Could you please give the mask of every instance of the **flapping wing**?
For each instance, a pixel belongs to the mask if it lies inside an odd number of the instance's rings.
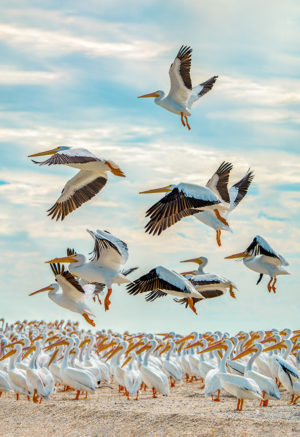
[[[156,203],[146,212],[146,217],[151,217],[145,228],[147,232],[160,235],[162,231],[171,226],[183,218],[197,213],[201,207],[205,207],[209,205],[214,205],[220,202],[209,189],[202,193],[201,192],[201,187],[195,186],[191,184],[180,184]],[[196,191],[195,187],[197,188],[199,192]],[[182,189],[178,187],[182,186]]]
[[[203,96],[212,89],[218,77],[219,76],[213,76],[213,77],[193,88],[190,96],[187,103],[187,107],[190,109],[192,106],[194,104]]]
[[[229,179],[230,172],[234,166],[230,163],[224,161],[213,175],[209,180],[206,185],[209,188],[225,203],[229,203],[230,199],[227,187]]]
[[[254,177],[254,173],[249,169],[245,176],[239,181],[235,184],[229,189],[230,205],[230,210],[228,211],[232,211],[241,201],[244,198],[248,191],[249,187],[252,182]]]
[[[65,150],[59,151],[46,160],[42,162],[37,162],[39,161],[32,160],[35,164],[42,165],[47,165],[49,166],[54,165],[58,165],[78,164],[85,163],[93,161],[99,161],[101,160],[86,149],[69,149]]]
[[[270,257],[274,259],[274,263],[279,264],[277,263],[287,266],[289,265],[287,261],[280,255],[274,250],[271,247],[262,236],[257,235],[246,250],[249,254],[259,255],[263,255],[267,257]]]
[[[113,268],[116,268],[126,263],[128,259],[128,247],[126,243],[111,234],[107,231],[98,230],[94,232],[90,230],[87,230],[94,239],[94,249],[92,253],[91,261],[92,261],[102,266]]]
[[[55,204],[47,211],[49,216],[57,221],[62,220],[69,214],[91,199],[100,192],[107,182],[107,175],[103,171],[103,176],[95,177],[95,175],[88,171],[80,170],[73,178],[68,181],[63,190],[61,195]]]
[[[76,302],[85,302],[85,293],[83,288],[75,278],[69,271],[65,269],[64,265],[52,263],[51,262],[50,266],[53,273],[57,282],[61,287],[64,295],[69,299]]]
[[[184,106],[186,105],[192,89],[192,85],[190,75],[191,61],[191,57],[192,49],[187,46],[182,46],[179,51],[174,61],[171,65],[169,71],[170,80],[171,84],[170,91],[168,97],[176,101]]]
[[[174,291],[186,293],[190,294],[192,292],[191,287],[186,279],[182,277],[175,272],[169,270],[161,266],[158,266],[150,271],[150,272],[142,276],[138,279],[127,285],[127,292],[132,295],[136,295],[140,293],[151,291],[158,291],[156,290],[165,291]]]
[[[167,296],[167,293],[164,292],[160,290],[154,290],[147,294],[145,299],[147,302],[151,302],[157,299],[158,298]]]

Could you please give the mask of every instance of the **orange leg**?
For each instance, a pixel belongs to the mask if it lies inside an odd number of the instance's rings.
[[[289,403],[288,402],[289,405],[293,404],[295,395],[293,393],[291,396],[291,399]]]
[[[221,222],[227,226],[229,226],[229,225],[225,218],[222,217],[217,209],[214,209],[214,212],[216,216]]]
[[[109,299],[110,296],[112,292],[112,290],[113,289],[109,288],[106,296],[104,302],[105,311],[109,310],[109,307],[111,303]]]
[[[139,398],[139,390],[138,389],[136,396],[137,397],[133,399],[137,401]]]
[[[219,247],[221,246],[221,237],[220,239],[221,235],[221,230],[217,230],[216,233],[216,240]]]
[[[193,299],[189,297],[187,298],[188,300],[188,305],[193,312],[197,315],[197,313],[196,309],[194,305]]]
[[[296,396],[293,401],[293,405],[296,405],[298,400],[300,397],[300,396]]]
[[[96,297],[95,296],[92,298],[94,302],[96,301]]]
[[[125,394],[127,398],[127,400],[130,400],[130,396],[128,391],[125,387]]]
[[[188,120],[187,116],[183,117],[185,118],[186,124],[188,128],[188,130],[191,130],[191,128],[188,122]]]
[[[277,281],[277,276],[276,278],[275,276],[274,281],[271,288],[272,288],[273,292],[276,293],[276,289],[275,285]]]
[[[184,120],[183,116],[183,112],[179,113],[181,114],[181,122],[184,127],[186,126]]]
[[[76,395],[76,397],[74,398],[71,399],[73,400],[79,400],[80,390],[77,390]]]
[[[243,409],[243,405],[244,399],[241,399],[240,410],[241,412]]]
[[[100,299],[98,294],[97,293],[97,298],[100,305],[102,305],[102,303]]]
[[[120,385],[119,386],[119,390],[118,391],[119,393],[122,392],[124,387]]]
[[[156,393],[157,393],[155,388],[152,388],[152,393],[153,391],[152,398],[157,398]]]
[[[147,389],[147,385],[145,383],[144,385],[144,391],[148,390]]]
[[[18,402],[19,398],[19,393],[17,393],[16,395],[16,399]]]
[[[95,322],[91,319],[87,313],[83,313],[82,315],[87,322],[88,323],[94,327],[95,327]]]
[[[237,404],[236,411],[240,411],[240,399],[237,399]]]
[[[271,277],[267,285],[269,293],[270,291],[271,293],[272,287],[272,285],[271,284],[273,280],[273,277]]]
[[[30,396],[28,394],[27,397],[28,401],[30,401]],[[1,398],[1,394],[2,394],[0,391],[0,396]]]
[[[213,399],[213,401],[218,402],[220,402],[220,391],[218,388],[217,393],[217,397]]]

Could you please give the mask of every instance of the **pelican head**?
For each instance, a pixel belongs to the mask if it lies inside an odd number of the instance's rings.
[[[164,91],[160,90],[147,94],[139,96],[137,97],[140,98],[162,98],[164,95],[165,94]]]
[[[155,189],[144,191],[143,191],[138,194],[145,194],[156,193],[171,192],[174,186],[175,185],[171,185],[173,184],[167,186]]]
[[[35,295],[35,294],[47,291],[54,292],[58,291],[59,287],[58,284],[54,283],[53,283],[49,285],[48,286],[38,290],[29,294],[29,296]]]
[[[34,157],[48,155],[53,155],[57,153],[62,150],[66,150],[70,149],[70,147],[64,146],[58,146],[58,147],[46,151],[33,154],[27,156],[30,157]]]

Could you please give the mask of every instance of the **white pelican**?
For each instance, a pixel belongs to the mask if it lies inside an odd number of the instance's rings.
[[[218,349],[225,349],[224,355],[223,355],[220,366],[220,370],[218,373],[218,377],[220,380],[222,388],[237,398],[237,411],[242,411],[243,407],[243,403],[244,399],[258,399],[262,400],[262,394],[260,389],[256,382],[253,379],[245,377],[227,373],[226,370],[226,362],[233,348],[233,344],[230,340],[226,339],[221,342],[222,343],[218,342],[217,344],[209,346],[208,348],[201,351],[201,353]]]
[[[83,369],[75,368],[68,366],[69,355],[76,341],[71,337],[65,339],[50,345],[50,348],[53,347],[64,344],[68,346],[63,356],[62,363],[60,369],[60,376],[62,381],[65,386],[68,386],[76,390],[76,397],[72,400],[79,400],[79,396],[81,391],[85,392],[87,398],[87,393],[95,393],[96,387],[96,380],[94,376],[88,371]]]
[[[205,273],[203,270],[207,264],[209,260],[205,257],[198,257],[190,259],[182,261],[182,263],[189,262],[193,262],[198,264],[198,269],[193,271],[185,272],[181,273],[181,275],[185,276],[203,297],[198,299],[194,298],[194,304],[204,299],[208,299],[218,297],[223,295],[229,290],[230,295],[232,298],[236,298],[234,291],[234,289],[238,290],[237,289],[236,285],[231,281],[223,276],[218,274]],[[186,298],[174,300],[178,302],[182,304],[184,303],[187,305]]]
[[[53,149],[42,152],[29,155],[29,157],[35,157],[47,155],[54,155],[45,161],[41,162],[32,161],[40,165],[66,165],[80,170],[74,177],[67,182],[60,196],[54,205],[47,211],[49,216],[53,219],[62,220],[69,214],[100,192],[107,182],[108,177],[107,172],[110,171],[116,176],[125,177],[121,169],[112,161],[97,157],[86,149],[71,149],[70,147],[60,146]]]
[[[229,178],[229,174],[233,166],[231,163],[223,162],[207,183],[206,186],[216,193],[224,203],[229,203],[230,205],[228,212],[224,215],[227,220],[228,214],[236,208],[245,196],[254,177],[253,172],[249,169],[244,177],[236,183],[227,191],[227,186]],[[216,233],[216,239],[218,246],[221,246],[221,230],[231,231],[231,229],[214,214],[208,210],[206,211],[201,211],[194,215],[194,217],[211,228],[215,229]]]
[[[149,272],[127,285],[127,292],[132,295],[136,295],[140,293],[149,292],[145,299],[148,301],[152,301],[159,297],[165,296],[168,294],[179,297],[186,297],[187,299],[188,305],[195,314],[197,314],[193,301],[193,298],[202,299],[203,297],[190,283],[188,280],[179,274],[162,266],[159,266],[154,268]]]
[[[165,396],[169,396],[169,383],[168,378],[165,373],[152,363],[149,359],[150,354],[153,352],[157,345],[157,342],[154,340],[150,340],[147,344],[136,352],[136,354],[141,354],[144,350],[148,349],[144,357],[140,370],[142,380],[147,387],[151,388],[153,393],[152,397],[156,399],[156,393],[159,392]]]
[[[277,280],[277,275],[286,275],[291,274],[282,266],[289,266],[288,262],[280,255],[271,248],[271,247],[261,236],[257,235],[245,251],[224,258],[227,259],[243,258],[243,264],[250,269],[261,274],[260,275],[257,284],[260,282],[264,274],[271,276],[267,287],[269,292],[273,291],[276,294],[276,289],[275,285]]]
[[[22,354],[22,346],[19,344],[15,344],[13,349],[8,352],[8,353],[1,357],[1,361],[9,357],[10,357],[9,366],[8,364],[7,372],[10,386],[16,394],[16,399],[19,400],[19,394],[23,394],[27,396],[28,400],[30,395],[32,394],[28,385],[28,382],[25,370],[16,368],[16,361],[18,357]]]
[[[112,284],[117,283],[119,284],[132,282],[122,273],[122,267],[127,261],[129,256],[127,244],[107,231],[99,230],[96,231],[86,230],[94,238],[94,248],[91,261],[87,263],[84,255],[75,253],[67,257],[57,258],[45,262],[50,263],[60,262],[69,263],[69,271],[73,274],[90,283],[97,283],[100,288],[104,284],[108,290],[104,303],[105,307],[105,311],[109,309],[110,303],[109,298],[112,292]]]
[[[263,347],[259,342],[254,346],[250,347],[234,357],[233,360],[239,359],[251,353],[254,353],[247,363],[244,374],[245,377],[253,379],[259,386],[262,392],[263,398],[259,406],[268,406],[268,400],[273,399],[280,400],[280,393],[276,383],[273,379],[251,369],[257,357],[262,353]]]
[[[1,397],[3,392],[8,392],[12,391],[9,381],[8,374],[4,371],[0,370],[0,397]]]
[[[48,295],[51,300],[58,305],[71,311],[81,314],[90,325],[95,326],[95,322],[89,317],[94,315],[86,303],[86,296],[85,291],[83,288],[69,271],[65,270],[63,265],[51,263],[50,266],[55,278],[56,283],[53,283],[28,295],[31,296],[42,292],[49,291]],[[60,286],[63,292],[58,294],[59,286]]]
[[[168,95],[164,99],[165,93],[161,90],[145,95],[139,96],[139,98],[154,97],[155,99],[155,103],[173,113],[181,115],[181,124],[190,130],[189,122],[187,117],[191,115],[190,111],[193,104],[201,97],[211,90],[218,76],[214,76],[193,88],[190,76],[191,58],[192,48],[182,45],[174,61],[170,67],[169,72],[171,87]]]
[[[182,380],[183,374],[182,367],[179,365],[177,360],[171,355],[174,353],[175,349],[175,345],[174,341],[170,341],[170,342],[165,349],[161,353],[162,355],[162,353],[167,351],[167,354],[163,362],[162,368],[169,377],[170,379],[171,387],[175,387],[175,382],[181,382]]]
[[[176,223],[185,217],[191,216],[203,210],[211,210],[216,216],[220,220],[227,226],[229,226],[226,220],[222,217],[220,213],[225,211],[230,207],[223,204],[219,197],[209,188],[204,186],[187,183],[181,183],[177,184],[173,184],[160,188],[140,192],[140,194],[161,193],[168,193],[150,208],[146,213],[146,217],[151,217],[145,228],[149,234],[158,235],[163,231]]]
[[[35,403],[38,401],[38,397],[40,397],[40,403],[42,399],[49,400],[49,396],[55,391],[54,380],[51,372],[45,367],[39,367],[37,364],[37,358],[41,351],[41,341],[36,341],[34,346],[28,350],[26,354],[30,353],[31,351],[36,350],[32,356],[27,369],[26,372],[29,390],[33,392],[33,400]]]

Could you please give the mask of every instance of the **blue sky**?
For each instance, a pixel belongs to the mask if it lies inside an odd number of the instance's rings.
[[[94,1],[10,1],[2,1],[0,29],[0,145],[1,149],[0,182],[1,314],[9,320],[37,318],[79,318],[55,305],[43,294],[30,298],[26,294],[52,282],[50,268],[42,262],[65,253],[66,246],[86,254],[92,249],[92,241],[84,229],[107,229],[128,243],[130,254],[129,265],[140,265],[139,275],[159,264],[181,271],[180,260],[202,255],[209,258],[207,271],[223,274],[233,280],[239,287],[236,302],[228,296],[202,303],[196,316],[168,298],[147,304],[142,297],[128,296],[123,287],[114,287],[111,310],[107,313],[93,304],[98,328],[105,328],[158,331],[225,330],[296,327],[299,319],[297,273],[299,269],[299,108],[300,104],[299,55],[299,2],[216,0],[209,4],[205,1]],[[230,218],[233,234],[224,234],[222,249],[216,246],[214,233],[192,218],[184,220],[157,238],[144,234],[145,210],[158,199],[154,196],[138,196],[139,191],[181,181],[204,183],[224,159],[233,162],[232,183],[236,182],[250,166],[255,171],[255,179],[248,196]],[[125,180],[112,177],[102,193],[61,223],[51,222],[45,212],[55,201],[67,179],[75,173],[73,169],[36,167],[27,159],[28,154],[48,149],[58,145],[84,147],[99,155],[116,161],[128,176]],[[190,132],[182,128],[178,117],[154,105],[153,101],[136,99],[138,95],[169,87],[168,68],[182,43],[193,46],[192,78],[194,85],[214,75],[220,75],[215,87],[193,110]],[[224,256],[243,250],[257,233],[263,235],[274,248],[288,259],[291,275],[279,278],[277,295],[268,295],[265,278],[260,286],[255,285],[257,277],[240,263],[224,260]]]

